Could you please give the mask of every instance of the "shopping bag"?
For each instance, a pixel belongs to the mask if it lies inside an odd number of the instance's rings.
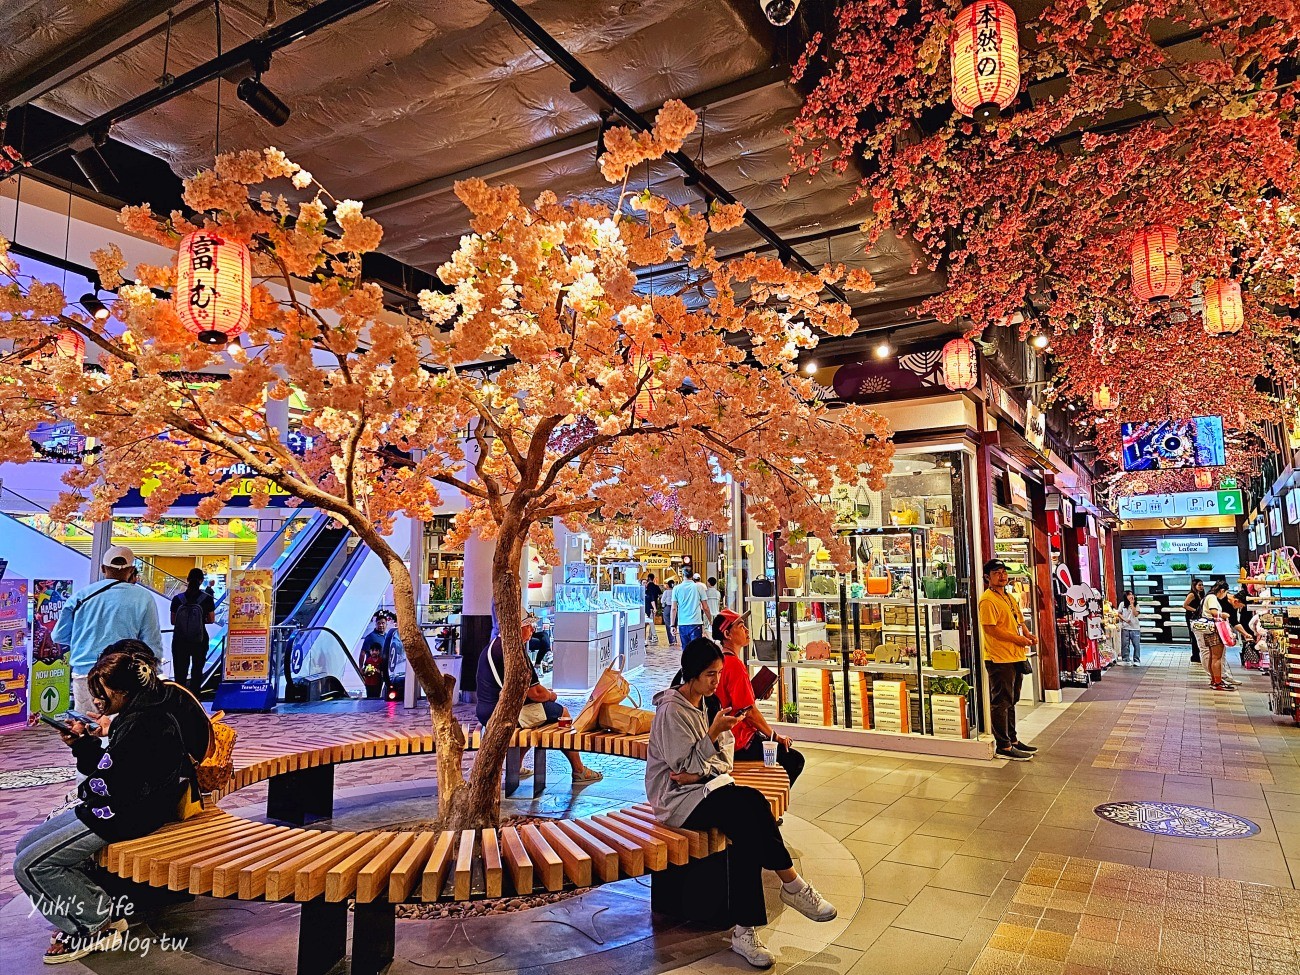
[[[757,660],[765,662],[779,662],[780,648],[779,642],[772,633],[770,626],[765,619],[763,628],[759,636],[750,640],[754,656]]]
[[[605,704],[600,707],[598,722],[601,727],[614,732],[629,735],[643,735],[649,733],[655,712],[622,704]]]
[[[1217,631],[1220,639],[1225,647],[1232,647],[1236,645],[1236,636],[1229,622],[1223,619],[1219,619],[1215,625]]]
[[[622,673],[611,665],[599,677],[584,706],[573,722],[573,731],[580,733],[591,732],[599,725],[600,709],[603,705],[620,703],[628,696],[630,685]]]

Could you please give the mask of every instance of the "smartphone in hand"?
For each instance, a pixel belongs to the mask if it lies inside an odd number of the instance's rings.
[[[38,716],[41,721],[62,733],[75,737],[79,736],[72,726],[72,725],[58,720],[42,713]]]

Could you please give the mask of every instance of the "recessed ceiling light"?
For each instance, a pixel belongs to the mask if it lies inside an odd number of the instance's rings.
[[[892,354],[893,350],[888,338],[884,338],[875,346],[873,351],[874,355],[877,359],[884,359],[888,357]]]

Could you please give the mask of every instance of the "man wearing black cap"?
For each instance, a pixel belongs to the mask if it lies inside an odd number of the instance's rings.
[[[984,565],[985,590],[979,599],[979,613],[985,662],[989,680],[992,726],[998,757],[1019,761],[1030,761],[1036,748],[1020,742],[1017,736],[1015,706],[1019,698],[1024,674],[1030,672],[1025,651],[1037,641],[1025,626],[1018,604],[1006,591],[1008,580],[1007,565],[1000,560],[994,558]]]

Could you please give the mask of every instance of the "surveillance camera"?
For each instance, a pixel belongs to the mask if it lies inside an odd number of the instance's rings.
[[[799,6],[800,0],[758,0],[760,6],[769,22],[776,26],[785,26],[790,22]]]

